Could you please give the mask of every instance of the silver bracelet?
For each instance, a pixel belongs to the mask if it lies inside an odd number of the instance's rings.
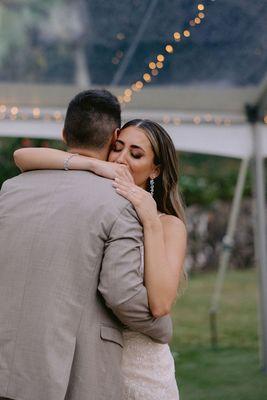
[[[64,170],[67,171],[69,170],[69,162],[72,157],[79,155],[78,153],[72,153],[74,154],[70,154],[64,161],[64,165],[63,163],[64,167]]]

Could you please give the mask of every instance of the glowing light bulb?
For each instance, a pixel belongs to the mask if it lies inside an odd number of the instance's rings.
[[[200,24],[201,23],[201,19],[198,17],[196,17],[195,20],[194,20],[196,24]]]
[[[186,37],[190,37],[190,35],[191,35],[189,30],[184,30],[183,35]]]
[[[170,121],[170,117],[168,115],[164,115],[162,119],[163,123],[168,124]]]
[[[55,111],[54,114],[54,119],[59,122],[60,120],[61,122],[62,116],[62,115],[60,111]]]
[[[124,92],[125,96],[129,97],[130,96],[132,95],[132,90],[130,89],[126,89]]]
[[[199,12],[198,15],[199,18],[202,19],[206,16],[205,15],[203,12]]]
[[[10,112],[13,116],[18,114],[19,110],[18,107],[15,106],[11,108]]]
[[[151,70],[153,71],[151,72],[153,76],[157,76],[159,72],[157,69],[153,69],[155,70]]]
[[[163,62],[165,59],[165,57],[161,54],[160,53],[157,57],[158,62]]]
[[[156,66],[155,62],[150,62],[149,64],[149,68],[152,70],[153,70],[157,67]]]
[[[171,54],[172,52],[173,54],[173,46],[169,45],[166,45],[165,49],[166,51],[167,52]]]
[[[1,105],[0,108],[0,113],[4,113],[8,110],[7,109],[6,105]]]
[[[135,83],[137,89],[140,90],[142,89],[144,85],[142,81],[137,81],[136,84]]]
[[[157,62],[156,65],[158,69],[164,68],[163,67],[163,63],[161,62]]]
[[[37,108],[37,107],[33,109],[32,112],[34,118],[39,118],[41,113],[41,112],[40,108]]]
[[[125,38],[125,34],[121,32],[119,32],[118,34],[117,32],[116,38],[121,41],[122,40],[126,39]]]
[[[143,79],[147,82],[150,82],[151,81],[151,77],[150,74],[146,73],[143,75]]]
[[[205,8],[203,4],[198,4],[197,8],[198,8],[199,11],[203,11]]]
[[[212,115],[210,114],[206,114],[204,117],[205,121],[207,122],[211,122],[212,120]]]
[[[198,125],[199,123],[200,125],[201,120],[200,116],[195,116],[193,119],[194,124]]]
[[[173,35],[174,39],[177,41],[181,40],[181,34],[179,32],[175,32]]]

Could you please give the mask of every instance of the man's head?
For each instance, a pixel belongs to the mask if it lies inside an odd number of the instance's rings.
[[[67,111],[64,125],[63,134],[68,147],[83,149],[90,149],[96,151],[100,151],[104,148],[109,145],[112,139],[113,135],[117,128],[120,128],[121,122],[121,112],[120,105],[116,97],[106,90],[87,90],[76,95],[70,102]]]

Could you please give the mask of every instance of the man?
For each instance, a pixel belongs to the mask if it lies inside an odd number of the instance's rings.
[[[141,274],[142,252],[142,230],[135,212],[129,202],[115,193],[111,181],[85,171],[66,171],[45,170],[27,172],[3,183],[0,199],[0,396],[16,400],[120,400],[122,396],[121,358],[123,344],[121,330],[123,325],[146,334],[161,343],[169,342],[171,334],[171,323],[169,317],[154,319],[149,311],[146,292]],[[109,91],[83,91],[71,101],[68,108],[63,133],[70,150],[88,156],[106,160],[110,146],[115,139],[120,125],[120,107],[116,98]]]

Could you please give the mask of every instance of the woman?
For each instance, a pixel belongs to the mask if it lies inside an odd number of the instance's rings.
[[[133,120],[124,125],[110,151],[108,161],[103,161],[78,155],[72,156],[68,153],[59,150],[43,148],[28,148],[17,150],[14,154],[16,165],[23,171],[38,169],[68,169],[89,170],[100,175],[114,180],[113,185],[116,191],[131,202],[135,208],[143,226],[145,255],[144,282],[147,289],[149,305],[152,313],[155,317],[163,316],[169,313],[177,295],[177,290],[185,276],[183,265],[186,249],[187,235],[185,225],[184,211],[178,189],[178,165],[174,146],[167,132],[157,123],[147,120]],[[175,379],[174,364],[168,345],[157,344],[148,337],[140,333],[124,330],[123,371],[125,378],[125,392],[124,399],[167,400],[179,400],[179,394]]]

